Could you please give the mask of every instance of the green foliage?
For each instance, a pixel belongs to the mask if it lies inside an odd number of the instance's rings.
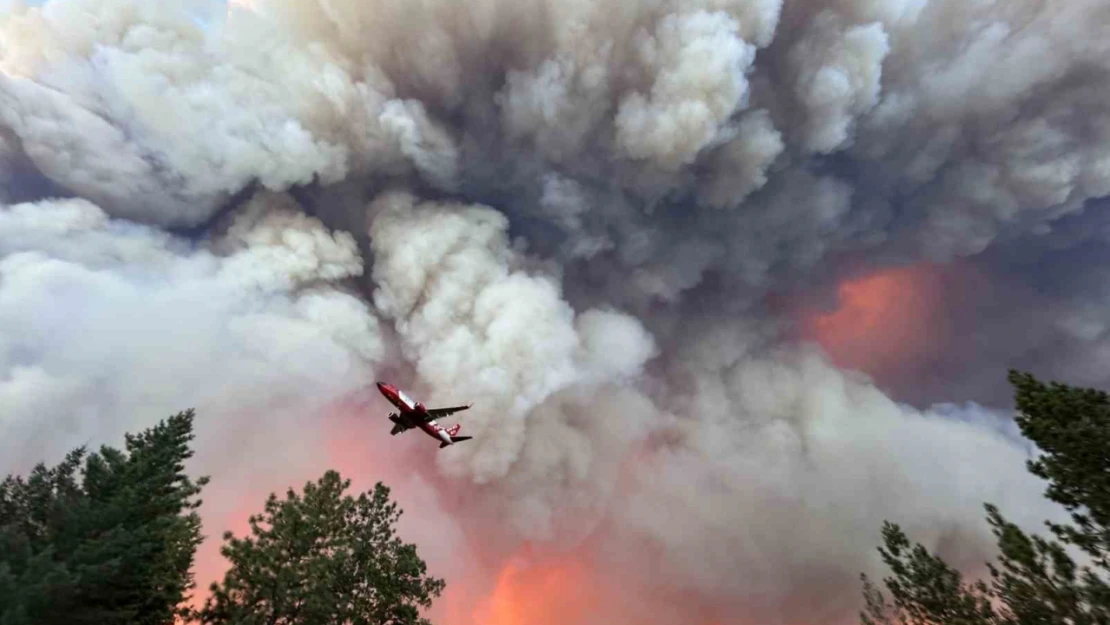
[[[1046,493],[1049,499],[1061,504],[1072,513],[1075,526],[1049,524],[1058,537],[1081,548],[1095,558],[1104,569],[1108,566],[1107,554],[1110,549],[1110,416],[1110,396],[1100,390],[1070,387],[1059,383],[1045,384],[1026,374],[1011,372],[1010,381],[1015,386],[1017,403],[1020,412],[1017,422],[1026,436],[1037,443],[1045,455],[1028,463],[1031,473],[1050,482]]]
[[[351,482],[331,470],[315,483],[306,483],[301,496],[290,489],[282,501],[273,494],[267,499],[264,514],[250,517],[251,535],[240,539],[227,532],[222,552],[232,565],[221,583],[212,585],[212,595],[198,615],[201,622],[242,625],[319,625],[340,623],[354,625],[428,625],[419,615],[419,607],[428,607],[445,586],[444,581],[426,576],[426,565],[419,557],[414,545],[406,544],[394,535],[394,524],[402,513],[389,498],[390,489],[379,482],[374,489],[355,498],[344,494]]]
[[[994,613],[988,597],[989,592],[984,583],[964,586],[960,573],[919,545],[911,545],[906,535],[897,525],[885,523],[883,529],[884,547],[878,549],[895,576],[885,581],[894,601],[894,606],[887,606],[879,590],[863,575],[864,593],[867,609],[862,618],[864,625],[893,622],[904,623],[948,623],[954,625],[976,625],[993,622]]]
[[[429,625],[419,614],[446,587],[443,581],[428,576],[414,545],[402,543],[392,527],[402,514],[383,484],[355,498],[344,494],[350,484],[332,470],[297,494],[290,490],[284,501],[271,494],[262,515],[251,517],[252,535],[239,540],[227,533],[222,551],[232,567],[199,613],[184,607],[194,586],[191,568],[201,537],[197,497],[209,478],[192,481],[184,474],[184,462],[190,457],[194,414],[191,410],[174,416],[137,435],[127,434],[124,451],[106,446],[91,455],[82,447],[71,452],[56,466],[36,465],[27,477],[10,476],[0,484],[0,625],[170,625],[181,619],[198,619],[208,623]]]
[[[73,451],[53,469],[39,463],[26,478],[9,475],[0,485],[0,625],[67,623],[159,625],[172,623],[193,586],[191,570],[195,550],[200,541],[200,520],[195,510],[201,503],[193,499],[207,482],[207,477],[193,482],[185,475],[183,463],[190,457],[194,413],[190,410],[171,417],[138,435],[127,435],[125,451],[106,446],[90,456],[83,447]],[[77,474],[84,463],[80,481]]]
[[[998,562],[987,564],[991,581],[964,582],[961,574],[919,544],[912,545],[897,524],[885,523],[883,530],[884,546],[878,550],[893,575],[883,580],[893,602],[889,604],[881,591],[863,575],[865,610],[860,614],[863,625],[889,624],[1024,625],[1065,623],[1071,625],[1110,625],[1110,588],[1105,581],[1108,571],[1107,554],[1110,549],[1110,419],[1110,397],[1102,391],[1041,382],[1029,374],[1010,371],[1009,380],[1015,390],[1019,426],[1023,434],[1037,445],[1044,455],[1027,463],[1030,472],[1050,482],[1045,495],[1071,512],[1074,526],[1045,522],[1055,539],[1028,535],[1003,517],[995,506],[986,504],[987,518],[998,545]],[[1089,556],[1089,563],[1079,564],[1065,550],[1070,544]]]

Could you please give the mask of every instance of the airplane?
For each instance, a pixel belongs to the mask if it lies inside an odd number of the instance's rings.
[[[445,428],[437,424],[436,419],[464,410],[469,409],[472,405],[428,409],[420,402],[415,401],[403,391],[387,383],[377,382],[377,387],[384,397],[399,409],[399,413],[391,413],[388,418],[395,424],[390,433],[394,435],[417,427],[430,436],[440,441],[440,449],[456,443],[471,439],[471,436],[456,436],[461,428],[460,424]]]

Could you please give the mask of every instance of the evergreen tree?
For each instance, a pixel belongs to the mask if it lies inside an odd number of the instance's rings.
[[[69,453],[61,463],[51,469],[39,463],[27,477],[9,476],[0,484],[0,625],[64,623],[168,625],[185,612],[179,608],[193,587],[191,570],[195,550],[201,539],[199,518],[195,510],[201,503],[193,499],[207,482],[207,477],[193,482],[184,472],[183,462],[190,458],[194,412],[190,410],[171,417],[137,435],[127,434],[125,451],[106,446],[91,456],[83,447]],[[80,481],[77,474],[84,463]]]
[[[884,546],[878,550],[894,575],[884,580],[892,602],[866,576],[862,576],[866,608],[861,615],[862,624],[1031,625],[1037,624],[1110,625],[1110,587],[1107,582],[1110,541],[1110,397],[1103,391],[1069,386],[1056,382],[1045,384],[1027,373],[1009,372],[1009,381],[1014,387],[1018,414],[1016,421],[1024,435],[1035,443],[1044,454],[1026,464],[1032,473],[1050,482],[1045,495],[1071,512],[1072,524],[1046,523],[1052,537],[1030,536],[1005,519],[994,505],[986,504],[987,519],[997,540],[1000,555],[996,563],[987,563],[991,581],[965,582],[960,573],[919,544],[912,544],[897,524],[885,523],[883,530]],[[1078,563],[1065,549],[1069,545],[1078,549],[1087,561]]]
[[[232,564],[222,583],[212,585],[212,593],[198,616],[203,623],[246,625],[428,625],[419,615],[445,587],[444,581],[426,576],[426,566],[412,544],[403,543],[394,533],[394,524],[402,513],[389,498],[390,489],[380,482],[370,491],[355,498],[344,494],[350,483],[331,470],[315,483],[306,483],[301,496],[290,489],[283,501],[272,493],[266,503],[264,513],[250,518],[251,535],[240,539],[227,532],[222,552]]]

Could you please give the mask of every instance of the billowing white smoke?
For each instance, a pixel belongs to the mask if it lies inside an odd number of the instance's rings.
[[[847,571],[870,571],[876,563],[875,536],[882,519],[898,519],[917,539],[945,550],[948,557],[964,566],[978,567],[981,555],[964,549],[991,540],[984,526],[967,522],[981,511],[982,501],[994,501],[1010,512],[1015,522],[1034,526],[1052,512],[1034,499],[1040,491],[1018,470],[1028,452],[993,428],[952,418],[896,404],[870,385],[835,370],[819,353],[795,348],[749,349],[732,341],[723,350],[720,334],[698,337],[692,348],[676,358],[676,367],[695,384],[688,392],[675,394],[669,401],[674,412],[689,419],[677,427],[679,441],[636,470],[638,487],[614,511],[626,537],[642,537],[664,546],[678,583],[720,598],[740,613],[752,614],[758,621],[811,622],[851,613],[858,595],[858,580]],[[968,408],[967,421],[978,417],[974,408]]]
[[[385,318],[394,320],[406,358],[413,363],[420,378],[434,390],[427,400],[435,404],[450,402],[451,395],[462,392],[479,405],[466,421],[480,441],[471,446],[466,469],[478,483],[505,477],[519,459],[526,442],[529,415],[555,393],[579,386],[584,391],[636,377],[656,350],[652,339],[636,319],[612,311],[588,310],[578,315],[562,297],[555,277],[527,273],[508,246],[505,215],[487,207],[456,205],[414,205],[412,196],[387,195],[370,208],[376,213],[370,232],[374,257],[375,305]],[[578,445],[574,444],[559,453],[573,454]],[[561,441],[556,438],[548,443],[558,447]]]
[[[0,411],[4,415],[2,453],[8,471],[87,443],[118,442],[125,431],[135,431],[173,412],[190,407],[211,415],[201,421],[200,436],[210,444],[258,448],[258,462],[294,463],[300,451],[293,447],[284,459],[267,454],[267,430],[290,424],[288,416],[318,408],[321,402],[360,384],[384,350],[376,321],[363,300],[334,286],[363,269],[352,237],[331,234],[278,197],[256,196],[220,242],[220,255],[142,225],[109,219],[100,208],[83,199],[49,200],[0,208],[0,371]],[[266,422],[221,423],[220,413],[266,416]]]
[[[475,402],[460,419],[473,441],[435,453],[437,478],[466,494],[448,518],[421,481],[407,497],[420,502],[432,562],[452,571],[470,570],[470,561],[441,537],[479,535],[490,554],[533,540],[570,548],[597,531],[627,595],[650,606],[650,591],[686,592],[739,618],[814,620],[852,617],[858,571],[874,572],[879,523],[890,517],[976,566],[989,542],[980,504],[989,499],[1028,525],[1052,515],[1021,465],[1027,449],[981,420],[900,406],[859,376],[838,371],[810,348],[783,342],[764,297],[807,280],[826,288],[839,275],[838,252],[853,252],[855,264],[978,253],[1045,231],[1110,192],[1110,44],[1101,31],[1110,11],[1103,0],[1044,2],[691,0],[633,1],[478,0],[471,2],[260,0],[245,7],[195,1],[54,0],[37,9],[11,2],[0,18],[0,241],[0,471],[20,470],[84,442],[108,442],[186,406],[201,411],[200,465],[224,489],[209,497],[213,536],[252,491],[307,479],[324,465],[329,406],[362,391],[384,369],[416,374],[403,382],[430,405]],[[422,453],[429,442],[400,437],[358,453],[382,467]]]

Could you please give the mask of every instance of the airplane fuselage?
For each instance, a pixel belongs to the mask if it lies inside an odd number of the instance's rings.
[[[402,390],[391,385],[379,382],[377,385],[382,395],[398,409],[397,420],[407,428],[417,428],[424,432],[431,437],[447,445],[453,444],[450,432],[438,424],[436,420],[428,418],[428,412],[425,406],[420,402],[415,401]]]

